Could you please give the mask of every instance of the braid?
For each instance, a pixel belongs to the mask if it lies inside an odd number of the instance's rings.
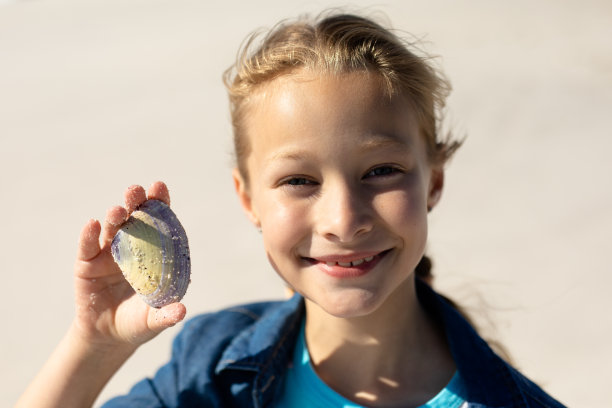
[[[432,261],[427,255],[423,255],[423,256],[415,268],[415,273],[416,277],[422,280],[431,286],[433,282],[432,265]]]
[[[432,274],[433,264],[431,260],[427,255],[423,255],[423,256],[415,268],[415,276],[430,286],[433,286],[434,275]],[[453,300],[444,294],[438,293],[441,297],[463,317],[474,329],[478,331],[478,327],[474,321],[463,307]],[[499,340],[491,338],[485,338],[486,341],[493,350],[508,362],[512,363],[512,358],[508,350]]]

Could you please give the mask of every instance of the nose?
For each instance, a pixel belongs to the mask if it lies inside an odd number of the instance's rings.
[[[371,201],[364,192],[357,187],[349,185],[348,183],[343,182],[341,183],[334,183],[324,187],[322,194],[317,201],[317,227],[318,233],[326,238],[337,242],[348,243],[357,239],[371,231],[373,228],[373,219],[371,205]]]

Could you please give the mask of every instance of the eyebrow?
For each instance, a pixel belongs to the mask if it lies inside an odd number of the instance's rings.
[[[394,135],[386,135],[382,136],[377,136],[369,139],[359,145],[359,149],[363,151],[382,149],[391,148],[395,148],[405,150],[411,150],[411,144],[399,137]]]
[[[275,154],[267,160],[272,161],[280,159],[297,161],[302,160],[309,155],[307,151],[303,150],[295,149],[297,150],[290,149],[285,150],[287,151],[282,151]]]
[[[374,150],[391,149],[408,151],[412,150],[411,145],[398,136],[385,134],[381,136],[377,135],[369,138],[365,141],[359,144],[358,149],[361,152],[365,152]],[[294,148],[289,148],[284,151],[278,152],[268,160],[275,160],[280,159],[298,161],[306,159],[310,156],[309,152],[300,148],[292,149]]]

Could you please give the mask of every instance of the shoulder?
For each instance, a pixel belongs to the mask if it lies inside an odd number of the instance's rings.
[[[194,346],[210,350],[211,347],[218,347],[222,348],[240,333],[256,323],[261,319],[285,303],[284,301],[269,301],[263,302],[251,303],[233,306],[214,312],[197,315],[186,322],[176,338],[174,344],[174,349],[188,349]],[[202,343],[203,338],[207,341]]]
[[[466,387],[466,399],[474,406],[488,407],[493,406],[516,407],[551,408],[564,407],[538,386],[496,354],[474,328],[448,299],[435,292],[426,284],[417,282],[417,292],[421,303],[443,329],[457,368]]]
[[[266,346],[270,346],[280,341],[288,330],[292,331],[294,320],[299,320],[303,306],[301,297],[295,296],[287,300],[251,303],[230,307],[216,312],[199,315],[188,320],[174,341],[172,357],[177,364],[192,366],[194,361],[200,362],[199,367],[206,366],[211,370],[215,370],[217,362],[252,356]]]
[[[207,330],[213,329],[217,326],[222,327],[224,331],[239,331],[254,323],[283,303],[283,301],[268,301],[266,302],[261,302],[238,305],[226,308],[215,312],[202,314],[193,317],[188,320],[181,331],[180,335],[185,336],[192,336]]]

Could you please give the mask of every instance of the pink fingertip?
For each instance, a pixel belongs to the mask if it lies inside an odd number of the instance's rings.
[[[148,193],[150,199],[156,199],[160,200],[164,202],[168,205],[170,205],[170,197],[169,190],[166,184],[162,181],[156,181],[151,184],[149,188]]]
[[[177,304],[169,305],[163,308],[159,311],[161,319],[167,324],[174,325],[184,319],[186,312],[185,308],[182,304],[178,303]]]
[[[90,219],[86,224],[83,230],[83,234],[81,235],[81,239],[85,239],[88,241],[96,240],[98,237],[101,229],[99,221],[96,219]]]
[[[124,209],[119,206],[115,206],[117,207],[112,207],[107,210],[106,217],[106,222],[115,227],[117,227],[121,225],[126,219],[125,214],[122,213]]]
[[[124,195],[125,202],[128,212],[132,212],[141,204],[146,200],[146,193],[143,187],[139,185],[131,185],[126,191]]]

